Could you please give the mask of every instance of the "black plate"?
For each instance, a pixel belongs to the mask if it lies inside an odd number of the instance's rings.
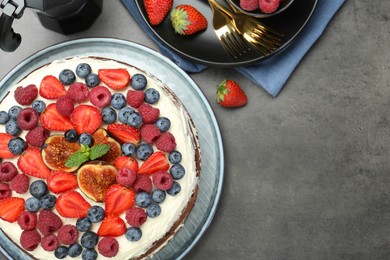
[[[214,32],[212,24],[212,11],[206,0],[198,1],[191,1],[191,5],[198,9],[207,19],[209,23],[208,27],[205,31],[189,36],[183,36],[175,33],[170,23],[169,16],[158,26],[151,26],[148,21],[146,11],[144,7],[143,0],[136,0],[137,5],[144,19],[155,34],[172,49],[192,61],[212,66],[223,67],[231,67],[248,65],[267,58],[279,52],[287,47],[305,26],[311,15],[316,5],[317,0],[296,0],[287,10],[280,14],[268,18],[260,19],[261,22],[284,34],[282,41],[282,45],[274,52],[266,56],[264,56],[257,52],[251,51],[235,59],[229,56],[223,48]],[[188,0],[174,0],[174,6],[182,4],[188,4]]]

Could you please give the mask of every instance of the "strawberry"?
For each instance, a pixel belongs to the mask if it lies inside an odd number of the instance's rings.
[[[76,175],[66,172],[54,171],[48,176],[47,181],[48,189],[52,192],[56,194],[57,194],[72,190],[78,187],[78,184]]]
[[[18,167],[24,174],[35,177],[45,179],[50,175],[50,170],[45,164],[42,159],[40,151],[40,148],[29,146],[23,154],[19,156],[17,163]]]
[[[8,148],[8,143],[13,137],[13,136],[7,133],[0,133],[0,158],[4,159],[8,159],[14,157],[15,155],[10,152]]]
[[[103,219],[101,224],[97,232],[98,236],[104,236],[117,237],[122,235],[126,233],[126,225],[124,221],[120,217],[113,215],[108,215]]]
[[[172,6],[173,2],[173,0],[144,0],[144,4],[147,15],[148,18],[151,25],[155,26],[159,24],[164,20]]]
[[[120,68],[116,69],[99,69],[98,72],[98,76],[102,82],[103,82],[110,88],[114,90],[119,90],[123,89],[127,87],[130,81],[130,75],[129,73],[126,69]]]
[[[175,32],[181,35],[190,35],[206,29],[208,25],[207,20],[203,14],[198,11],[195,7],[186,4],[182,4],[175,7],[171,13],[171,22]]]
[[[42,126],[46,129],[56,131],[64,131],[64,132],[73,128],[73,124],[68,116],[64,116],[59,113],[56,108],[56,104],[54,103],[50,103],[42,113],[40,116],[40,121]]]
[[[117,216],[121,214],[125,211],[133,206],[135,202],[135,192],[133,189],[124,187],[123,185],[118,184],[114,184],[110,186],[110,188],[106,191],[105,200],[105,210],[107,215],[117,215]]]
[[[42,80],[40,84],[39,90],[39,94],[43,97],[47,99],[56,99],[67,94],[67,91],[62,83],[55,77],[51,75],[46,75]]]
[[[25,201],[23,198],[13,197],[8,197],[10,198],[5,198],[1,200],[0,201],[0,218],[11,223],[17,221],[22,212],[24,211],[25,207]]]
[[[133,145],[138,145],[141,139],[140,131],[136,128],[123,124],[111,124],[107,126],[107,130],[109,134],[119,142],[122,144],[128,142],[135,144]]]
[[[100,126],[102,123],[102,117],[100,112],[96,107],[89,105],[78,105],[74,110],[71,115],[71,120],[73,123],[74,129],[79,133],[77,134],[86,133],[93,134]]]
[[[167,171],[169,168],[169,164],[167,159],[164,153],[160,151],[157,151],[151,155],[141,166],[139,169],[138,173],[141,174],[152,174],[160,170]]]
[[[56,205],[55,207],[60,215],[66,218],[79,218],[87,216],[88,209],[92,206],[76,191],[69,191],[67,192],[62,194],[57,198]]]
[[[221,106],[226,107],[239,107],[244,106],[247,102],[247,97],[245,93],[242,89],[239,84],[232,80],[224,80],[219,84],[217,92],[217,101]]]
[[[116,169],[119,170],[126,167],[127,168],[131,169],[136,172],[138,171],[138,164],[137,160],[132,157],[126,156],[119,156],[114,160],[113,164]]]

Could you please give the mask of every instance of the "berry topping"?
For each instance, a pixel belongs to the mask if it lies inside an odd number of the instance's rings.
[[[38,88],[36,87],[37,86],[32,84],[25,87],[17,87],[14,93],[14,97],[17,103],[21,105],[31,105],[33,101],[37,98],[38,94]]]
[[[9,151],[8,146],[9,141],[14,137],[10,134],[6,133],[0,133],[0,158],[7,159],[14,157],[15,155]],[[2,172],[0,166],[0,181],[1,179]]]
[[[78,256],[82,253],[83,249],[81,245],[77,243],[73,243],[75,244],[70,245],[68,249],[68,255],[73,258]]]
[[[126,230],[126,226],[124,221],[119,216],[111,215],[107,215],[103,220],[98,230],[97,234],[100,236],[113,237],[117,237],[122,235],[125,234]]]
[[[128,85],[130,81],[130,75],[126,69],[119,68],[117,69],[99,69],[98,71],[98,75],[101,81],[105,83],[108,87],[115,90],[119,90],[123,89],[128,86]]]
[[[90,222],[93,223],[101,222],[105,216],[105,212],[103,208],[100,206],[96,205],[94,206],[93,206],[88,210],[87,217]]]
[[[26,250],[28,251],[32,251],[36,249],[40,243],[41,242],[41,238],[39,233],[35,230],[25,230],[21,233],[20,242],[21,246]]]
[[[86,76],[85,81],[86,85],[90,88],[93,88],[99,85],[100,84],[100,80],[97,74],[93,73],[90,73],[90,74]]]
[[[50,131],[46,129],[41,126],[38,126],[28,132],[25,137],[27,144],[40,148],[44,143],[46,140],[50,135]]]
[[[99,110],[96,107],[88,105],[78,105],[74,110],[71,116],[71,119],[73,123],[73,125],[75,129],[79,134],[83,133],[87,133],[91,134],[100,127],[100,126],[102,122],[102,117]]]
[[[112,125],[108,125],[107,130],[109,134],[119,142],[122,144],[128,142],[138,145],[141,139],[140,133],[138,129],[124,124],[110,124]]]
[[[137,147],[136,154],[137,158],[143,161],[147,160],[153,153],[153,149],[151,145],[146,143],[141,143],[138,148]]]
[[[8,144],[8,149],[11,153],[16,155],[21,154],[25,151],[26,147],[26,142],[21,138],[19,137],[15,137],[11,139]]]
[[[135,194],[134,190],[127,188],[122,185],[118,184],[114,184],[107,190],[105,198],[105,206],[106,214],[108,215],[112,214],[113,215],[119,215],[134,205]]]
[[[91,231],[86,231],[82,236],[80,241],[82,246],[88,249],[93,249],[96,245],[98,241],[98,236],[95,232]]]
[[[68,116],[64,116],[59,113],[56,107],[56,103],[50,103],[41,115],[40,118],[41,125],[45,128],[49,130],[58,131],[66,131],[73,128],[73,125]]]
[[[159,109],[145,103],[139,106],[138,111],[141,116],[144,123],[152,123],[156,122],[159,117],[160,113]]]
[[[0,163],[0,181],[2,181],[7,182],[12,180],[18,173],[16,166],[11,162],[10,162],[5,161]]]
[[[155,142],[155,144],[157,148],[158,149],[165,152],[169,153],[175,150],[176,148],[176,144],[174,136],[169,132],[164,132],[166,133],[162,133]]]
[[[0,200],[6,198],[11,197],[12,193],[12,191],[7,183],[0,183]]]
[[[115,238],[111,237],[104,237],[98,244],[98,249],[99,253],[105,257],[112,257],[116,256],[119,250],[119,244],[117,240]]]
[[[66,95],[58,98],[56,103],[56,108],[59,113],[64,116],[70,116],[72,113],[74,109],[74,104],[72,99],[67,95]]]
[[[12,106],[8,111],[8,114],[10,119],[14,119],[16,120],[19,114],[22,109],[20,106],[14,105],[16,106]]]
[[[59,244],[60,244],[58,239],[56,235],[52,234],[49,234],[41,238],[41,244],[42,248],[46,251],[54,251],[58,248]]]
[[[24,210],[24,206],[25,202],[23,198],[11,197],[7,198],[5,198],[1,200],[0,201],[0,218],[11,223],[16,221]]]
[[[57,197],[51,194],[45,194],[40,200],[40,207],[43,209],[51,209],[55,206],[57,198]]]
[[[5,111],[0,111],[0,124],[6,124],[9,120],[10,118],[7,112]]]
[[[64,136],[66,140],[67,141],[73,143],[78,141],[79,139],[79,137],[77,131],[73,129],[69,129],[71,130],[66,131],[64,135]]]
[[[149,205],[146,210],[148,217],[154,218],[160,215],[161,213],[161,209],[160,205],[153,203]]]
[[[59,196],[56,203],[56,208],[59,214],[64,217],[67,218],[79,218],[87,216],[88,209],[92,206],[84,199],[84,197],[80,195],[81,194],[76,191],[70,191],[65,193],[64,193]]]
[[[53,212],[51,210],[47,210],[43,209],[44,210],[41,210],[38,216],[37,228],[38,228],[43,235],[46,235],[54,232],[58,230],[62,225],[63,224],[61,218]]]
[[[39,199],[38,199],[34,197],[32,197],[28,198],[25,202],[25,206],[26,210],[28,210],[30,212],[37,212],[40,208],[40,203]]]
[[[98,87],[94,87],[90,92],[90,99],[91,103],[97,107],[102,108],[109,106],[111,101],[111,93],[108,88],[107,88],[103,86],[96,86]]]
[[[132,157],[126,156],[119,156],[114,160],[113,164],[116,169],[119,170],[123,168],[127,168],[131,169],[136,172],[138,171],[138,164],[137,160]]]
[[[52,173],[48,176],[47,181],[47,185],[49,190],[54,193],[57,194],[72,190],[78,187],[77,179],[76,175],[72,174],[72,173],[56,171],[52,171]]]
[[[168,189],[167,192],[169,195],[174,196],[178,194],[181,190],[181,186],[178,182],[174,181],[172,187],[173,188]]]
[[[51,75],[48,75],[43,78],[40,84],[39,89],[39,94],[43,97],[47,99],[52,99],[50,100],[56,99],[67,94],[67,92],[63,84],[55,77]]]
[[[85,218],[79,218],[76,222],[76,227],[79,231],[84,232],[88,231],[90,228],[92,224],[87,217],[83,217]]]
[[[158,102],[160,98],[160,94],[159,93],[156,89],[152,88],[149,88],[145,90],[145,97],[144,95],[145,102],[146,102],[150,104],[154,104]]]
[[[126,211],[126,219],[129,225],[133,227],[138,227],[145,223],[147,219],[147,215],[144,209],[137,207],[132,207]]]
[[[150,205],[152,201],[151,196],[149,193],[145,192],[141,192],[136,195],[136,197],[135,202],[137,206],[144,208],[145,208],[149,205]]]
[[[166,192],[163,190],[157,188],[155,189],[154,189],[151,196],[152,196],[152,201],[156,203],[161,203],[165,200],[166,196]]]
[[[31,195],[36,198],[39,199],[46,195],[47,191],[47,186],[45,182],[41,180],[37,180],[33,182],[32,182],[29,189]]]
[[[65,69],[60,72],[59,77],[60,82],[65,85],[69,85],[75,82],[76,78],[75,74],[72,70],[68,69]]]
[[[180,163],[182,159],[182,155],[179,151],[175,150],[171,152],[170,152],[168,156],[169,161],[173,164],[175,164]]]
[[[90,65],[86,63],[81,63],[79,64],[78,64],[75,71],[76,71],[77,76],[81,77],[79,78],[84,78],[89,75],[92,71],[92,69]]]
[[[142,236],[142,232],[140,228],[134,227],[128,227],[126,231],[126,235],[125,235],[127,240],[133,242],[140,240]]]
[[[78,231],[74,225],[66,224],[68,225],[64,225],[58,229],[58,238],[61,243],[66,245],[70,245],[76,242],[77,242],[78,236]]]
[[[144,102],[145,94],[145,92],[141,90],[129,90],[126,95],[126,99],[128,104],[132,107],[137,108]]]
[[[86,84],[80,82],[76,82],[72,84],[71,84],[67,91],[67,96],[71,98],[74,102],[83,102],[88,100],[90,93],[88,88]]]
[[[143,124],[140,129],[141,135],[142,140],[150,144],[154,143],[160,135],[160,131],[155,124]]]
[[[117,109],[120,109],[126,106],[126,100],[125,96],[121,93],[114,93],[111,98],[111,106]]]
[[[134,109],[131,109],[133,108],[126,106],[128,107],[124,107],[119,110],[118,115],[118,119],[121,123],[126,124],[127,124],[129,116],[133,113],[135,113]]]
[[[135,113],[130,114],[128,118],[127,124],[133,127],[139,127],[142,123],[142,119],[141,115],[137,112],[133,112]]]
[[[178,180],[182,178],[185,174],[185,168],[180,164],[176,164],[171,167],[169,172],[172,176],[174,180]]]
[[[10,119],[6,124],[5,128],[6,132],[7,133],[13,136],[18,136],[22,129],[19,126],[17,122],[18,121],[14,119]]]
[[[85,145],[89,147],[92,147],[94,139],[93,141],[93,139],[92,135],[88,133],[81,133],[78,139],[78,143],[81,145]]]
[[[155,123],[158,129],[162,132],[167,132],[170,127],[171,123],[169,119],[165,117],[161,117],[157,119],[156,123]]]
[[[154,186],[159,189],[163,190],[167,190],[171,188],[173,184],[173,179],[171,175],[168,172],[164,171],[156,171],[152,176]]]
[[[116,110],[111,107],[106,107],[101,111],[102,117],[102,119],[105,124],[111,124],[115,122],[117,118]]]
[[[131,78],[131,87],[136,90],[144,90],[146,88],[147,84],[147,78],[142,74],[134,74]]]
[[[133,184],[133,188],[137,193],[141,192],[145,192],[149,193],[151,192],[153,187],[152,182],[148,175],[138,175],[134,183]]]
[[[43,102],[45,101],[40,100],[36,100],[31,104],[33,105],[31,105],[34,110],[38,113],[40,114],[45,110],[46,106],[47,105]]]
[[[19,157],[17,163],[19,169],[25,174],[36,177],[44,179],[48,177],[50,173],[50,169],[46,166],[42,159],[40,151],[40,149],[35,147],[28,147],[25,152],[21,155]]]
[[[96,260],[98,258],[98,254],[96,250],[93,248],[89,248],[91,249],[84,249],[82,252],[82,259]]]
[[[123,155],[128,156],[133,156],[135,154],[136,150],[136,148],[134,144],[130,143],[125,143],[121,146],[121,150],[123,154]]]
[[[123,167],[125,168],[121,168],[117,173],[116,177],[116,181],[120,184],[128,188],[132,186],[135,181],[137,177],[137,175],[135,171],[129,168]]]
[[[56,249],[55,249],[54,253],[55,257],[59,259],[63,259],[63,258],[67,257],[68,253],[68,247],[64,246],[60,246]]]
[[[17,221],[22,230],[33,230],[36,228],[37,222],[37,214],[32,212],[27,211],[23,211],[25,212],[22,212]]]
[[[166,172],[169,168],[169,164],[167,159],[164,153],[159,151],[158,151],[154,153],[140,166],[138,173],[141,174],[153,174],[153,173],[161,170]]]
[[[20,194],[22,194],[26,193],[29,189],[29,178],[27,175],[23,174],[19,174],[15,176],[10,183],[10,189]]]
[[[280,0],[259,0],[259,7],[262,12],[267,13],[271,13],[275,12],[278,8],[279,6]]]

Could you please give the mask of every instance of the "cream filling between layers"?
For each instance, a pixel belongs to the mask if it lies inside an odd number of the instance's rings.
[[[14,98],[14,91],[19,85],[24,87],[30,84],[35,84],[38,88],[43,77],[49,75],[58,76],[62,69],[70,69],[75,71],[77,64],[84,62],[90,64],[94,73],[97,73],[98,69],[103,68],[126,68],[130,74],[141,73],[147,77],[148,83],[147,87],[157,89],[160,94],[160,100],[154,106],[160,109],[160,116],[165,116],[171,120],[171,126],[169,130],[174,136],[176,141],[177,147],[176,149],[182,153],[183,157],[181,164],[185,167],[186,173],[184,177],[178,181],[181,186],[181,192],[175,196],[171,196],[167,194],[165,201],[160,204],[162,210],[161,215],[155,218],[148,217],[147,221],[140,227],[142,231],[142,238],[136,242],[131,242],[126,239],[125,236],[117,237],[119,244],[119,251],[115,259],[128,259],[140,256],[153,246],[155,242],[164,237],[182,213],[182,211],[187,205],[198,183],[198,178],[196,172],[195,151],[198,147],[198,144],[194,142],[192,134],[196,133],[191,124],[190,119],[186,111],[183,107],[165,88],[164,84],[152,75],[131,66],[111,60],[89,57],[77,57],[69,59],[56,61],[33,72],[9,90],[9,94],[4,98],[8,91],[1,96],[2,101],[0,106],[0,110],[8,111],[10,107],[17,104]],[[0,219],[0,227],[7,235],[10,238],[21,247],[19,240],[22,231],[17,223],[10,223]],[[54,252],[46,252],[40,245],[38,248],[28,253],[39,259],[54,259]],[[26,198],[31,196],[28,192],[25,194],[18,194],[13,191],[12,196]],[[75,224],[77,219],[63,219],[64,224]],[[87,200],[92,205],[98,204],[103,206],[102,203],[97,203],[89,199],[79,190],[78,190]],[[55,102],[55,100],[47,100],[39,96],[38,99],[43,100],[47,104]],[[97,231],[100,223],[94,224],[92,230]],[[6,161],[12,161],[16,166],[17,158],[3,160]],[[0,132],[5,132],[5,126],[0,124]],[[23,130],[20,136],[24,138],[27,132]],[[30,183],[36,179],[30,176]],[[126,95],[128,88],[121,92]],[[98,259],[106,259],[101,254]],[[83,79],[77,78],[78,81],[84,82]],[[79,234],[79,242],[82,234]],[[164,245],[170,240],[168,239],[163,245]],[[52,130],[51,134],[56,134]],[[122,218],[125,220],[123,213]]]

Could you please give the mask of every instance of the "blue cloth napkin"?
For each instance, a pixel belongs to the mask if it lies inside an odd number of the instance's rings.
[[[294,70],[301,60],[311,47],[321,35],[329,22],[345,0],[319,0],[313,14],[304,29],[288,47],[283,51],[265,60],[253,65],[234,68],[239,72],[255,84],[265,89],[270,94],[275,97],[277,96]],[[140,13],[134,0],[121,0],[134,18],[159,47],[162,54],[169,58],[185,71],[189,73],[197,73],[202,71],[208,67],[206,65],[193,63],[172,50],[163,43],[154,34],[147,25]]]

